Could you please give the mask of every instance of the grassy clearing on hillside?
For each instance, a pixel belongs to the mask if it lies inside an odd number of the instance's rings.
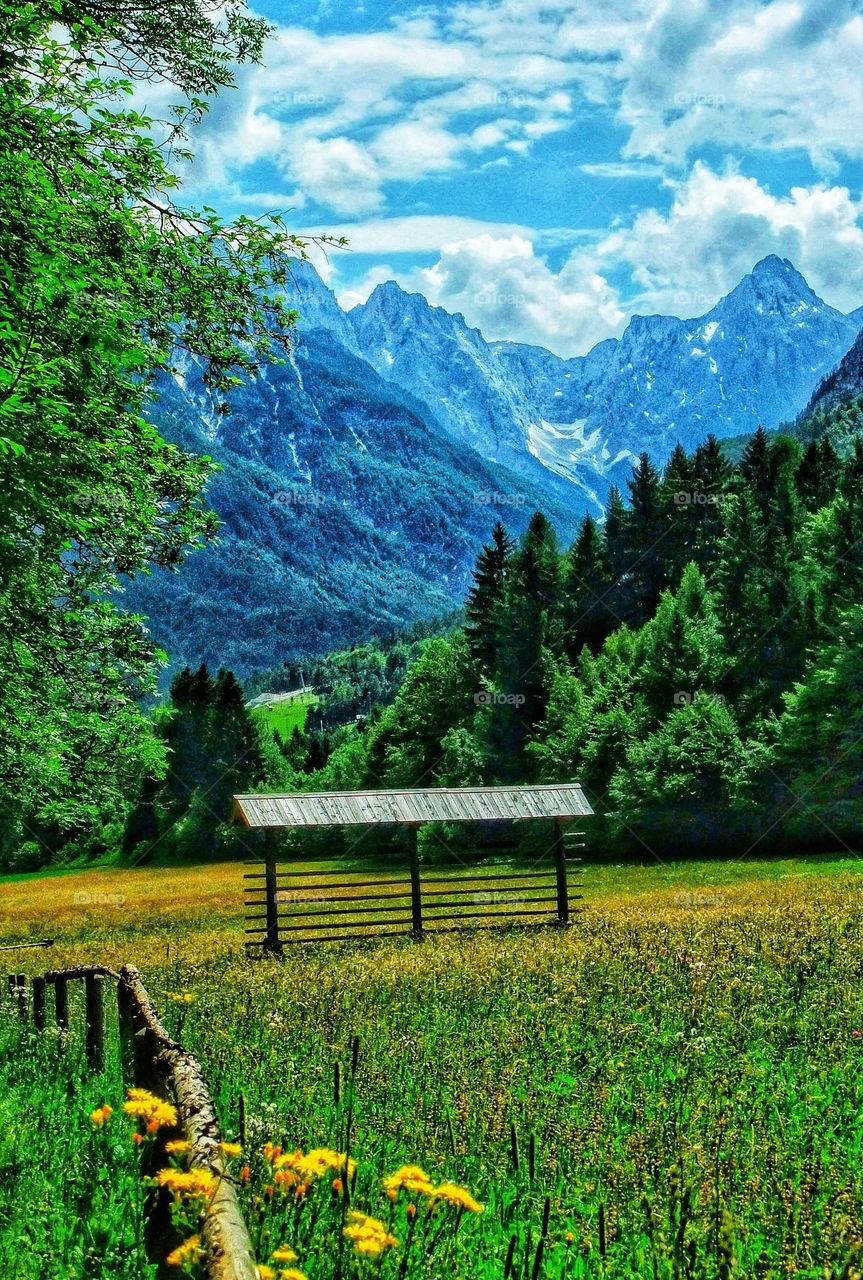
[[[588,910],[568,933],[454,935],[426,943],[296,949],[285,963],[245,963],[240,956],[239,866],[108,873],[7,883],[1,889],[4,935],[25,933],[25,920],[65,940],[51,959],[138,960],[172,1031],[201,1055],[231,1137],[238,1131],[240,1095],[246,1099],[250,1180],[244,1193],[263,1262],[276,1243],[292,1243],[310,1280],[332,1280],[338,1248],[338,1199],[327,1178],[314,1180],[301,1207],[284,1192],[266,1196],[273,1175],[262,1146],[346,1148],[347,1098],[344,1083],[355,1035],[360,1041],[350,1152],[358,1161],[354,1206],[386,1221],[400,1244],[343,1275],[470,1280],[503,1277],[508,1250],[514,1250],[510,1280],[655,1276],[656,1280],[857,1276],[863,1263],[860,1217],[863,1206],[863,915],[860,865],[855,859],[586,870]],[[438,1235],[421,1194],[415,1221],[408,1217],[406,1195],[389,1202],[380,1178],[405,1162],[419,1163],[433,1181],[463,1184],[486,1206],[483,1214],[465,1213]],[[68,905],[81,888],[126,897],[122,911]],[[334,1098],[335,1064],[341,1064],[340,1100]],[[168,996],[186,991],[194,1002],[177,1004]]]
[[[318,705],[319,699],[314,693],[301,693],[287,700],[270,703],[254,708],[253,715],[258,724],[264,725],[274,732],[278,732],[284,741],[288,741],[296,728],[303,732],[311,709]]]

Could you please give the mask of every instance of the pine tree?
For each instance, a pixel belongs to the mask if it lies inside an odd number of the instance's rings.
[[[667,584],[664,540],[669,528],[663,507],[661,481],[658,471],[647,453],[643,452],[628,484],[630,503],[624,521],[626,554],[624,602],[624,620],[639,627],[653,615],[662,591]]]
[[[661,720],[679,705],[687,705],[700,699],[723,700],[720,691],[727,661],[716,602],[697,566],[691,562],[686,568],[678,591],[664,593],[656,614],[641,632],[641,662],[640,683],[656,717]]]
[[[499,663],[508,560],[514,545],[502,523],[498,522],[493,529],[491,543],[481,549],[473,575],[474,584],[468,595],[465,610],[468,621],[465,630],[471,653],[479,663],[490,671],[494,671]]]
[[[664,538],[663,548],[666,561],[666,574],[669,584],[673,587],[679,583],[685,567],[693,557],[698,529],[698,494],[696,486],[694,461],[689,458],[682,446],[678,441],[662,474],[662,500],[668,531]]]
[[[745,484],[749,488],[762,511],[766,512],[773,494],[774,467],[772,462],[770,445],[767,434],[763,427],[759,426],[745,447],[740,466],[740,474]]]
[[[562,605],[565,649],[573,662],[585,645],[594,653],[598,651],[606,637],[619,623],[610,608],[608,598],[612,580],[607,558],[603,533],[593,518],[588,514],[583,521],[577,538],[564,560],[562,575]]]

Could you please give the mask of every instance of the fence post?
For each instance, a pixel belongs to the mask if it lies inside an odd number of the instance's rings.
[[[418,855],[418,839],[419,825],[409,825],[408,830],[408,838],[411,892],[412,935],[418,940],[422,939],[423,933],[421,881]]]
[[[557,892],[557,923],[562,926],[570,925],[570,919],[567,868],[564,839],[563,822],[560,818],[555,818],[554,823],[555,835],[554,846]]]
[[[8,979],[10,999],[17,1004],[19,1015],[24,1020],[27,1015],[27,978],[25,974],[10,974]]]
[[[69,1021],[69,1001],[67,980],[63,978],[58,978],[53,981],[54,991],[55,1014],[57,1027],[63,1038],[68,1033]]]
[[[105,1050],[104,980],[102,976],[88,973],[85,977],[86,1041],[86,1053],[88,1064],[93,1071],[98,1072],[104,1071]]]
[[[276,867],[276,836],[274,831],[267,831],[266,837],[267,841],[265,868],[266,934],[264,945],[265,954],[280,956],[283,950],[279,932],[278,909],[278,887]]]
[[[45,991],[46,985],[44,977],[38,976],[32,979],[32,999],[33,1019],[36,1029],[42,1032],[45,1028]]]
[[[135,1031],[132,998],[126,983],[121,979],[117,984],[117,1008],[121,1069],[124,1083],[135,1086],[138,1082],[135,1076]]]

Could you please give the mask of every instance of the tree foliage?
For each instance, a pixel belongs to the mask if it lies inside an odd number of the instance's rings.
[[[288,342],[293,317],[278,288],[303,245],[276,220],[240,219],[228,226],[211,209],[197,211],[178,202],[179,171],[188,154],[188,135],[213,94],[231,87],[234,65],[259,58],[267,26],[236,3],[217,5],[209,0],[97,0],[90,4],[43,0],[23,6],[0,4],[0,595],[0,781],[13,819],[18,825],[76,827],[164,766],[138,699],[151,688],[157,654],[141,622],[108,603],[125,578],[158,566],[176,568],[188,551],[212,538],[216,523],[200,499],[211,463],[166,443],[146,419],[156,374],[171,369],[178,350],[199,361],[216,393],[226,391]],[[137,106],[150,84],[176,91],[177,104],[164,120],[151,118]]]

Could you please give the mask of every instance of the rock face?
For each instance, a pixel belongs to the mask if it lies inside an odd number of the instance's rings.
[[[647,449],[661,463],[678,440],[689,450],[711,433],[721,437],[743,434],[759,426],[774,427],[799,415],[817,386],[848,350],[863,320],[863,311],[846,316],[822,302],[789,261],[770,255],[708,313],[691,321],[661,316],[635,316],[620,339],[602,342],[584,357],[564,360],[541,348],[509,343],[488,343],[459,316],[431,306],[421,295],[404,293],[393,281],[378,287],[366,303],[349,312],[359,352],[381,375],[423,401],[432,420],[486,458],[533,477],[537,462],[555,477],[546,481],[558,493],[561,479],[578,490],[570,499],[592,508],[604,500],[611,482],[621,483],[637,453]]]
[[[851,347],[839,364],[818,386],[803,414],[804,418],[819,411],[829,411],[863,394],[863,330],[861,330]],[[860,312],[860,320],[863,325],[863,312]],[[858,316],[857,311],[851,315]]]
[[[622,486],[638,453],[645,450],[662,463],[678,439],[690,450],[711,432],[723,438],[793,419],[853,344],[863,312],[845,316],[821,302],[790,263],[771,256],[704,317],[690,321],[660,316],[634,317],[621,339],[602,342],[584,357],[564,360],[539,347],[487,341],[463,320],[390,282],[378,287],[366,303],[346,314],[311,265],[296,266],[287,293],[302,318],[291,358],[233,394],[231,415],[220,416],[192,363],[166,383],[152,416],[168,437],[194,450],[213,454],[224,469],[211,483],[209,497],[224,523],[219,545],[192,556],[180,575],[157,574],[130,585],[126,602],[147,615],[158,641],[178,659],[231,664],[241,674],[304,653],[350,643],[461,604],[478,548],[499,517],[517,534],[537,507],[545,510],[566,542],[584,511],[601,514],[612,483]],[[835,394],[860,374],[862,351],[836,376]]]

